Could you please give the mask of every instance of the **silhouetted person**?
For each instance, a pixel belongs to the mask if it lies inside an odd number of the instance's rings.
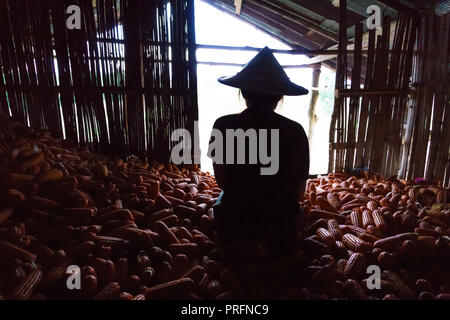
[[[291,82],[269,48],[262,49],[236,76],[219,78],[219,82],[231,86],[240,88],[248,108],[241,113],[224,116],[216,120],[211,137],[209,155],[213,159],[214,171],[217,182],[223,191],[214,208],[215,221],[219,238],[223,241],[268,239],[279,251],[287,250],[296,234],[302,213],[299,201],[304,192],[309,170],[309,150],[307,137],[301,125],[274,112],[278,103],[284,95],[303,95],[309,93],[306,89]],[[267,129],[265,136],[257,135],[257,140],[245,138],[245,164],[239,164],[238,138],[227,137],[227,129],[242,129],[240,133],[245,132],[250,135],[251,131],[259,133],[261,129]],[[220,130],[223,137],[223,149],[217,147],[214,129]],[[231,158],[230,149],[225,146],[234,140],[234,154]],[[219,151],[223,152],[223,164],[217,158]],[[278,139],[272,140],[272,135],[278,129]],[[262,168],[266,169],[266,174],[262,174]]]

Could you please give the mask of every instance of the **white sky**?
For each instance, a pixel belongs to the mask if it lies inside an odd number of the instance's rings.
[[[272,37],[251,25],[229,14],[224,13],[204,2],[199,0],[195,0],[196,20],[196,42],[199,44],[210,44],[234,46],[248,46],[261,48],[267,46],[273,49],[291,49],[291,48],[275,38]],[[249,51],[234,51],[216,50],[201,49],[197,50],[197,61],[211,61],[211,57],[215,61],[241,63],[246,63],[257,53]],[[302,55],[274,54],[282,65],[298,65],[306,62],[308,58]]]
[[[238,89],[226,86],[217,82],[217,77],[233,75],[240,71],[241,67],[220,66],[212,66],[199,64],[197,68],[199,107],[199,126],[202,170],[213,172],[211,160],[206,155],[211,130],[214,122],[218,117],[228,114],[240,112],[245,109],[245,102],[238,98]],[[200,0],[195,0],[196,26],[196,44],[211,44],[215,45],[263,47],[267,46],[273,49],[291,49],[282,42],[234,16],[221,11]],[[327,173],[328,159],[328,144],[329,114],[321,115],[318,109],[319,117],[317,128],[323,135],[315,135],[314,145],[310,144],[311,165],[309,173]],[[310,94],[303,96],[291,97],[285,96],[282,104],[276,111],[282,115],[300,123],[307,133],[309,124],[308,109],[310,98]],[[204,49],[197,49],[197,61],[247,63],[258,53],[249,51],[235,51]],[[312,69],[306,68],[284,69],[292,81],[309,89],[312,81]],[[274,54],[282,65],[298,65],[307,61],[308,57],[302,55]],[[323,73],[328,72],[326,68],[322,68]]]

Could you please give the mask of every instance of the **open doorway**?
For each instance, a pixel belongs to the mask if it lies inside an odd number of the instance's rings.
[[[225,65],[218,65],[217,62],[232,64],[246,64],[257,52],[245,51],[209,49],[200,48],[196,50],[198,63],[197,68],[198,90],[200,147],[202,152],[201,161],[202,170],[212,172],[212,162],[207,156],[208,142],[210,133],[215,120],[224,115],[243,111],[246,103],[240,98],[238,89],[233,88],[219,84],[216,79],[221,76],[232,75],[240,71],[241,66]],[[269,35],[246,22],[223,12],[200,0],[195,0],[196,28],[196,40],[198,44],[230,46],[248,46],[261,48],[267,46],[274,49],[291,49],[288,45]],[[329,127],[333,105],[335,75],[334,71],[322,66],[319,87],[319,96],[316,107],[317,120],[314,131],[313,138],[310,142],[310,157],[311,161],[310,174],[322,174],[328,171],[328,147]],[[306,132],[308,132],[309,122],[308,109],[311,97],[311,90],[307,96],[285,97],[281,105],[277,108],[276,112],[301,124]],[[307,88],[311,89],[313,69],[301,67],[291,68],[284,68],[291,80]],[[274,54],[282,66],[298,66],[305,63],[309,58],[303,55],[281,54]],[[206,65],[205,62],[214,62]]]

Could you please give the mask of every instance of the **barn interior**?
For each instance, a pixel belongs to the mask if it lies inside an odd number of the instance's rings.
[[[282,257],[270,251],[264,244],[244,241],[225,245],[218,239],[213,209],[222,191],[211,170],[205,171],[205,160],[197,161],[207,151],[194,147],[187,148],[183,163],[173,163],[173,150],[179,141],[172,136],[177,129],[208,140],[199,128],[199,93],[196,73],[200,65],[243,67],[241,62],[197,61],[199,49],[226,52],[251,52],[255,54],[262,48],[196,42],[196,7],[198,0],[0,0],[0,255],[0,298],[8,300],[157,300],[250,299],[271,300],[369,300],[450,299],[450,51],[450,2],[446,0],[201,0],[205,4],[245,22],[283,43],[288,49],[272,48],[275,54],[305,56],[302,63],[286,67],[311,72],[311,83],[303,84],[308,88],[306,130],[309,139],[326,136],[328,167],[309,175],[304,195],[298,200],[305,213],[294,251]],[[325,67],[335,78],[329,126],[318,125],[320,83]],[[371,287],[369,266],[378,267],[380,286]]]

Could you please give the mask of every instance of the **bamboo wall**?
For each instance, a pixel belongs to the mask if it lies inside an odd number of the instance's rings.
[[[193,131],[193,122],[197,117],[195,37],[193,0],[95,0],[91,1],[71,0],[0,0],[0,110],[29,125],[49,129],[55,134],[72,140],[81,146],[96,151],[125,154],[130,152],[150,155],[161,160],[168,160],[170,145],[170,131],[176,128],[186,128]],[[70,15],[65,12],[69,5],[79,5],[81,9],[81,30],[69,30],[66,26],[66,20]]]
[[[422,177],[439,182],[449,187],[450,179],[449,147],[450,143],[450,105],[449,101],[450,83],[449,35],[450,14],[440,17],[433,15],[434,8],[430,8],[429,13],[413,15],[400,13],[395,25],[394,38],[390,40],[391,30],[391,22],[389,18],[384,17],[381,35],[376,35],[375,30],[369,30],[368,52],[366,58],[362,54],[362,25],[355,25],[355,49],[351,74],[346,73],[348,61],[345,29],[340,36],[339,49],[337,64],[335,104],[330,127],[330,153],[329,172],[336,172],[363,169],[389,176],[397,175],[401,178],[410,179]],[[345,6],[341,6],[340,23],[345,23]],[[365,68],[364,80],[361,84],[361,71]]]

